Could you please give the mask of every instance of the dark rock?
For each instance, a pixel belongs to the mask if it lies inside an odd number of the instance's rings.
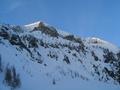
[[[94,58],[95,61],[98,61],[99,59],[95,54],[93,50],[91,53]]]
[[[40,22],[38,27],[35,27],[33,31],[39,30],[43,33],[44,33],[53,37],[58,37],[59,35],[56,29],[53,27],[46,26],[43,22]]]
[[[67,64],[71,64],[70,63],[68,56],[64,55],[64,57],[63,62],[64,60]]]

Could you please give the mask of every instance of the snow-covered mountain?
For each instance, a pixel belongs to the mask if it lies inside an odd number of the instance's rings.
[[[39,21],[28,25],[23,26],[19,26],[6,24],[1,24],[0,27],[0,90],[8,90],[12,89],[27,90],[80,90],[120,90],[120,49],[114,45],[108,42],[95,37],[87,38],[83,38],[58,30],[55,28],[45,23]]]

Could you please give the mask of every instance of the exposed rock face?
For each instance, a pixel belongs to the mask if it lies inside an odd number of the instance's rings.
[[[34,30],[39,30],[43,33],[44,33],[53,37],[58,37],[59,35],[57,31],[54,27],[51,26],[51,27],[46,26],[43,22],[40,22],[38,26],[39,27],[35,27]]]

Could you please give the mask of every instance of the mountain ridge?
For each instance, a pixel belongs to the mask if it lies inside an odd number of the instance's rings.
[[[69,78],[73,80],[76,79],[80,79],[79,84],[81,80],[88,82],[92,81],[93,80],[100,82],[105,82],[114,85],[114,84],[119,86],[120,80],[120,49],[112,44],[106,41],[102,40],[98,38],[83,38],[64,32],[60,32],[55,28],[52,26],[40,21],[31,24],[23,26],[16,26],[7,24],[3,25],[0,25],[0,67],[1,71],[0,75],[2,75],[0,79],[0,83],[4,81],[3,85],[2,89],[5,88],[8,90],[11,88],[17,89],[18,87],[22,90],[26,88],[30,90],[33,90],[29,88],[36,88],[33,84],[34,83],[38,84],[37,85],[37,89],[40,89],[39,84],[35,82],[37,82],[41,83],[45,80],[43,78],[42,82],[40,82],[38,78],[44,77],[48,79],[48,83],[46,79],[45,79],[48,84],[49,80],[55,86],[51,86],[53,87],[57,86],[57,82],[58,83],[65,80],[67,80],[64,82],[69,81],[65,78]],[[11,75],[12,79],[8,80],[5,78],[6,74],[9,70]],[[28,83],[32,86],[31,87],[27,87]],[[36,79],[33,83],[29,81]],[[4,84],[8,86],[9,87],[5,87]],[[74,88],[76,87],[72,86],[70,87]],[[17,81],[16,83],[16,79],[17,77]],[[81,87],[77,87],[78,89]],[[7,53],[9,54],[4,54]]]

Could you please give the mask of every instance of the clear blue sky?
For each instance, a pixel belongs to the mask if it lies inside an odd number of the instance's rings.
[[[23,25],[25,24],[34,22],[40,20],[45,21],[45,22],[63,30],[80,36],[85,37],[89,37],[93,36],[101,38],[119,46],[120,46],[120,0],[0,0],[0,23],[4,23],[17,24]]]

